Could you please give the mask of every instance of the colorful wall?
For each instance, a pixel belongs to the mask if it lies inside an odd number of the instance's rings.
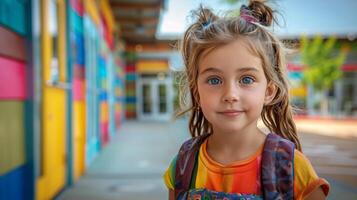
[[[136,117],[136,82],[137,78],[136,67],[136,56],[135,52],[131,51],[127,52],[126,51],[125,58],[126,62],[125,71],[126,72],[125,81],[126,98],[125,100],[126,110],[125,114],[127,119],[135,119]]]
[[[76,180],[83,173],[85,168],[91,163],[100,150],[114,135],[123,118],[118,118],[123,111],[120,100],[123,94],[122,74],[121,58],[117,51],[114,41],[114,34],[115,28],[114,19],[110,9],[109,2],[104,0],[100,1],[88,0],[90,1],[71,0],[69,8],[70,12],[70,32],[72,49],[71,50],[73,72],[73,129],[74,133],[72,138],[74,151],[73,160],[73,173]]]
[[[70,53],[70,61],[69,65],[71,66],[73,74],[72,77],[72,82],[73,86],[72,91],[72,123],[73,121],[72,130],[73,134],[71,143],[73,151],[72,158],[73,165],[71,166],[74,180],[78,180],[79,177],[84,173],[85,167],[84,161],[85,157],[86,131],[86,114],[85,87],[86,83],[85,74],[85,44],[84,37],[83,16],[84,10],[82,3],[78,1],[71,0],[68,8],[69,14],[69,31],[70,43],[71,49],[69,49]]]
[[[124,88],[124,63],[121,56],[123,50],[113,37],[116,30],[114,20],[108,0],[30,0],[1,0],[0,5],[0,156],[0,199],[53,199],[67,186],[79,179],[98,153],[113,137],[118,130],[123,120]]]
[[[28,27],[32,22],[24,16],[30,14],[27,9],[29,1],[23,0],[24,1],[15,0],[11,1],[0,1],[0,97],[0,199],[25,199],[26,196],[32,196],[33,192],[31,157],[31,151],[26,151],[30,148],[31,131],[26,128],[30,128],[30,119],[26,112],[31,109],[30,103],[31,97],[29,93],[31,89],[31,77],[32,69],[29,65],[29,60],[27,56],[28,40],[30,39]],[[16,8],[16,12],[12,11]]]

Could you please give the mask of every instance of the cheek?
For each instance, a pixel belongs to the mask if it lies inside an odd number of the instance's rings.
[[[205,86],[201,83],[198,83],[197,86],[198,95],[200,99],[201,100],[207,98],[207,94]]]
[[[207,105],[211,104],[209,103],[209,99],[210,99],[207,95],[207,93],[204,93],[200,92],[199,95],[200,99],[199,97],[200,101],[199,102],[200,106],[204,108],[208,106]]]
[[[264,94],[264,90],[258,89],[260,90],[249,90],[244,92],[244,93],[245,94],[240,96],[241,101],[244,105],[252,107],[256,109],[260,109],[264,104],[265,95]]]
[[[204,86],[200,86],[202,87],[198,87],[198,91],[200,99],[200,101],[204,101],[202,103],[209,101],[212,101],[213,99],[217,99],[217,97],[219,97],[220,93],[219,95],[219,90],[215,89],[213,89],[210,87]]]
[[[261,88],[260,89],[256,91],[254,97],[255,95],[255,98],[259,101],[264,101],[265,97],[265,90]]]
[[[261,90],[255,94],[252,98],[251,100],[256,103],[255,104],[256,109],[261,110],[263,108],[265,100],[265,90]]]
[[[203,113],[203,114],[208,121],[211,121],[211,117],[213,112],[216,107],[214,103],[215,102],[213,102],[208,99],[202,99],[204,100],[200,100],[200,106],[201,110]]]
[[[199,88],[198,93],[199,91],[199,101],[200,105],[204,110],[212,108],[216,104],[217,94],[216,95],[213,91],[209,91],[207,88],[201,87],[203,88]]]

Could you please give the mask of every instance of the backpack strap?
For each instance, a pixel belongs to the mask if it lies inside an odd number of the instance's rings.
[[[264,149],[262,155],[261,174],[263,190],[264,199],[280,199],[278,200],[293,199],[294,197],[293,193],[294,189],[293,187],[294,171],[294,151],[295,147],[294,143],[277,135],[278,134],[270,133],[267,137],[264,145]]]
[[[198,136],[190,139],[183,143],[181,147],[177,156],[176,166],[175,173],[175,199],[186,199],[187,192],[190,188],[191,178],[192,180],[192,175],[195,165],[195,161],[199,151],[199,149],[204,140],[210,135],[208,134],[203,134],[205,135]]]

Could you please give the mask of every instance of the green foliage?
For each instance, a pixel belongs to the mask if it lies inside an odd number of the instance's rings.
[[[239,16],[240,14],[240,8],[242,5],[243,4],[248,2],[249,1],[241,0],[220,0],[221,2],[225,4],[230,5],[231,9],[227,10],[226,17],[230,18],[234,18]]]
[[[242,0],[220,0],[224,3],[227,3],[233,5]]]
[[[324,41],[322,37],[318,36],[311,40],[309,40],[305,35],[301,39],[301,51],[302,61],[304,65],[303,74],[303,83],[312,85],[315,90],[319,91],[326,90],[330,89],[333,85],[334,81],[341,77],[342,73],[340,69],[344,62],[346,57],[346,53],[340,49],[336,49],[336,38],[332,37]]]

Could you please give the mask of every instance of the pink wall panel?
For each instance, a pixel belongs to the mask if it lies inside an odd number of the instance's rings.
[[[4,99],[8,100],[9,99],[22,100],[26,99],[26,80],[25,63],[23,62],[10,59],[2,57],[0,57],[0,99]]]
[[[78,15],[83,16],[83,5],[82,0],[70,0],[70,3],[72,7],[77,13]]]
[[[115,115],[115,124],[117,128],[120,127],[121,123],[121,119],[122,121],[121,117],[121,113],[120,112],[116,112]]]
[[[108,122],[102,122],[100,123],[101,133],[101,143],[103,144],[107,144],[109,140],[109,133],[108,128],[109,130]]]
[[[84,99],[84,80],[80,80],[82,79],[75,78],[73,81],[73,99],[77,101],[85,100]]]
[[[74,64],[74,75],[73,73],[74,78],[81,79],[85,79],[85,70],[84,66],[78,65],[79,64]]]

